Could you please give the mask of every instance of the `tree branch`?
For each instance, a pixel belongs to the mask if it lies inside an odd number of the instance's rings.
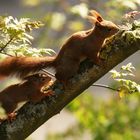
[[[24,139],[28,136],[40,126],[49,119],[53,116],[60,112],[64,107],[76,97],[79,95],[96,81],[104,75],[115,66],[134,53],[139,50],[140,38],[140,37],[134,36],[134,32],[139,32],[139,31],[135,29],[136,30],[130,31],[120,32],[109,41],[106,45],[107,49],[111,46],[111,52],[106,49],[103,50],[109,54],[108,60],[109,61],[105,62],[106,66],[101,66],[99,67],[94,65],[93,66],[91,62],[87,61],[81,64],[79,72],[70,82],[68,86],[63,91],[61,87],[61,84],[56,81],[54,84],[52,88],[55,92],[57,96],[54,102],[48,98],[47,98],[36,104],[30,103],[29,102],[24,105],[18,112],[16,119],[11,122],[5,121],[0,125],[0,139],[9,140],[15,140]]]
[[[13,37],[11,38],[10,38],[8,42],[0,49],[0,53],[13,41],[14,37]]]
[[[119,91],[119,89],[110,87],[111,86],[100,84],[92,84],[94,85],[90,85],[93,86],[100,87],[109,89],[115,91]]]

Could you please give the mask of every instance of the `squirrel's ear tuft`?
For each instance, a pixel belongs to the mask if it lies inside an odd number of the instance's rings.
[[[94,10],[90,10],[89,13],[90,15],[95,17],[99,22],[102,22],[103,20],[102,16],[96,11]]]

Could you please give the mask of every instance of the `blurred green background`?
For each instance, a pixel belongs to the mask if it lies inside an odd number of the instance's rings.
[[[139,108],[140,104],[140,97],[138,94],[132,95],[123,99],[119,100],[116,93],[107,89],[99,88],[95,87],[91,87],[72,102],[58,115],[54,117],[47,122],[29,137],[27,140],[140,140],[140,110]],[[111,20],[117,24],[121,25],[124,24],[123,18],[124,14],[134,10],[140,11],[140,0],[9,0],[0,0],[0,11],[1,15],[9,15],[20,18],[24,17],[42,21],[46,25],[35,32],[34,33],[34,40],[32,43],[33,47],[41,48],[51,48],[58,52],[61,46],[70,35],[75,32],[88,29],[92,27],[91,23],[86,19],[86,17],[88,10],[93,9],[97,10],[105,19]],[[119,65],[116,69],[121,65],[126,64],[129,62],[132,62],[136,69],[134,81],[140,84],[140,66],[139,59],[140,52],[138,52],[132,56]],[[114,84],[110,77],[110,74],[107,74],[100,80],[96,82],[98,83],[113,85]],[[0,82],[2,88],[7,85],[7,82]],[[12,82],[8,84],[14,83]]]

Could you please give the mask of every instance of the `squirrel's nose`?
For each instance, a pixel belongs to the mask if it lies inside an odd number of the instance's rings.
[[[114,29],[114,31],[116,34],[119,30],[120,32],[120,27],[118,25],[117,28]]]
[[[119,26],[116,30],[117,33],[120,29]]]

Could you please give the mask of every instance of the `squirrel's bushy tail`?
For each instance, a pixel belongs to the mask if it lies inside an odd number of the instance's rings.
[[[9,76],[10,75],[15,75],[21,78],[22,78],[29,74],[29,73],[33,73],[39,71],[44,68],[49,67],[53,67],[55,62],[55,57],[8,57],[6,58],[2,61],[0,63],[0,78]]]

